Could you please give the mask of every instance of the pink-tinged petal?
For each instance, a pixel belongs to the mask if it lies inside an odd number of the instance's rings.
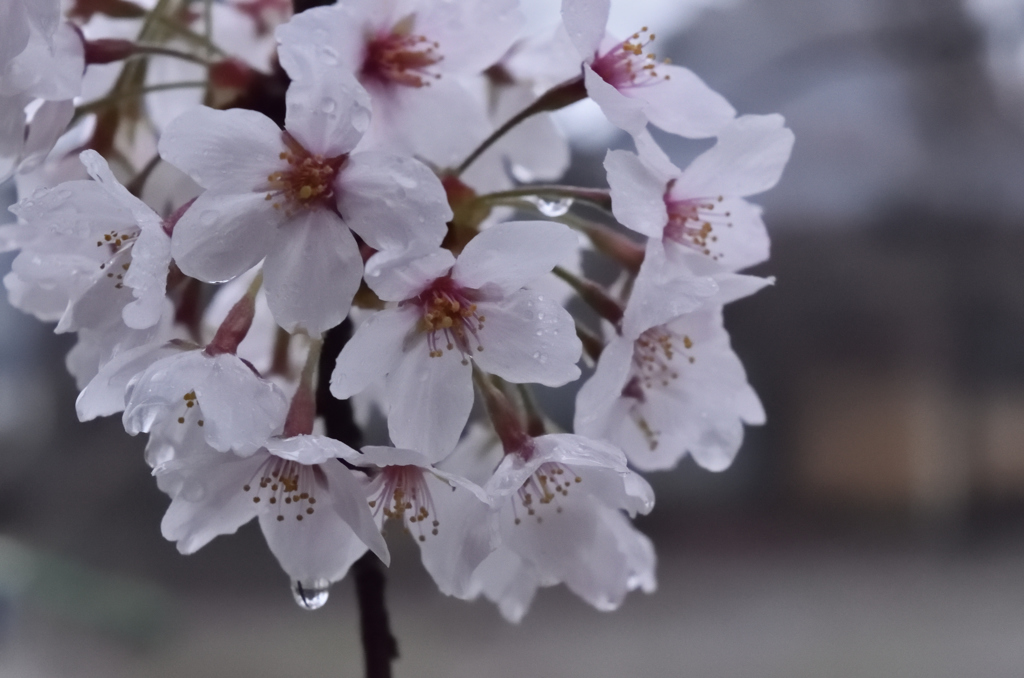
[[[589,62],[593,59],[600,44],[605,36],[607,23],[611,4],[610,0],[563,0],[561,8],[562,19],[566,30],[571,40],[583,59]]]
[[[438,521],[437,534],[425,535],[425,539],[419,542],[423,565],[431,575],[442,593],[462,598],[469,598],[472,588],[472,576],[475,570],[493,550],[496,539],[490,518],[491,508],[485,501],[464,486],[468,481],[458,484],[443,481],[427,472],[426,479],[434,507],[434,516]]]
[[[429,168],[413,158],[377,152],[354,153],[337,177],[337,208],[348,226],[373,248],[379,250],[404,249],[414,245],[421,247],[438,247],[447,232],[446,222],[453,218],[445,192],[439,180]]]
[[[193,553],[217,536],[233,533],[257,514],[258,507],[242,488],[256,473],[265,458],[261,455],[246,458],[207,452],[176,462],[169,462],[155,472],[158,478],[164,477],[164,482],[177,486],[178,490],[161,523],[162,534],[168,540],[177,542],[178,550],[185,555]]]
[[[582,345],[576,333],[573,317],[554,300],[542,297],[530,290],[520,290],[497,302],[480,302],[479,313],[486,317],[479,336],[483,350],[473,354],[473,359],[482,370],[514,383],[538,383],[548,386],[560,386],[579,378],[580,371],[577,365],[582,351]]]
[[[623,320],[623,332],[625,336],[635,338],[648,329],[695,310],[709,301],[719,291],[717,281],[706,272],[695,273],[696,267],[689,263],[707,264],[705,256],[687,251],[679,254],[687,260],[681,263],[666,261],[660,241],[651,240],[648,244],[645,260],[637,277]]]
[[[490,600],[496,603],[502,615],[512,623],[519,623],[527,612],[540,585],[550,585],[542,582],[539,570],[534,566],[506,547],[499,547],[486,558],[473,575],[474,589],[478,589]]]
[[[309,152],[328,158],[340,156],[351,151],[366,132],[370,124],[370,96],[350,72],[338,69],[317,69],[300,79],[293,79],[286,94],[286,116],[285,127]]]
[[[641,162],[637,155],[621,150],[608,151],[604,163],[611,194],[613,214],[621,224],[650,238],[660,238],[668,221],[668,214],[664,198],[669,179],[657,175]]]
[[[339,462],[334,464],[328,462],[320,467],[326,473],[331,490],[334,510],[355,532],[358,536],[381,560],[386,565],[390,564],[390,556],[388,548],[379,530],[367,503],[367,497],[364,486],[349,469]]]
[[[300,522],[294,519],[278,521],[275,513],[260,513],[259,521],[268,546],[277,559],[282,570],[293,580],[310,589],[319,588],[328,583],[344,578],[351,566],[367,551],[367,547],[345,521],[325,506]]]
[[[425,338],[420,338],[415,344],[408,346],[405,356],[397,368],[389,374],[387,381],[387,399],[390,405],[388,424],[390,436],[396,446],[420,451],[432,461],[441,460],[453,450],[468,419],[474,398],[470,364],[464,362],[459,351],[444,351],[440,357],[430,357]]]
[[[648,119],[644,112],[645,102],[639,99],[627,96],[622,93],[592,70],[589,66],[584,65],[584,81],[589,96],[601,109],[610,122],[621,129],[633,135],[641,134],[645,129]]]
[[[774,284],[775,280],[772,276],[767,278],[757,276],[734,274],[725,274],[716,277],[716,282],[718,286],[718,292],[709,300],[708,305],[714,305],[721,306],[746,297]]]
[[[402,308],[391,308],[375,313],[361,323],[338,357],[331,379],[331,393],[336,398],[347,399],[364,390],[371,384],[397,368],[403,354],[403,348],[418,319],[418,315],[414,309]]]
[[[80,158],[91,176],[113,197],[115,201],[131,213],[140,230],[132,246],[130,267],[124,275],[124,284],[132,290],[135,300],[123,307],[122,314],[125,324],[134,329],[145,329],[157,324],[164,310],[165,287],[171,258],[171,242],[162,226],[162,220],[151,208],[134,196],[116,180],[103,157],[91,149],[80,153]]]
[[[762,218],[761,208],[740,198],[725,198],[719,201],[703,203],[714,208],[698,215],[704,218],[703,224],[710,225],[708,232],[701,235],[702,248],[691,243],[679,243],[665,238],[663,250],[665,257],[672,262],[685,266],[691,265],[693,253],[701,249],[705,250],[706,259],[714,264],[705,267],[708,271],[719,270],[738,271],[768,260],[770,252],[770,239]]]
[[[469,2],[418,2],[412,32],[439,43],[439,51],[443,58],[437,65],[438,70],[448,73],[477,75],[499,60],[512,45],[521,30],[524,19],[519,10],[517,0],[476,0]],[[399,18],[407,15],[405,7],[392,11],[392,16]]]
[[[374,101],[373,120],[370,130],[361,144],[361,148],[379,150],[415,156],[437,167],[452,167],[462,161],[492,130],[482,98],[467,88],[457,77],[443,77],[424,87],[383,87],[368,83]]]
[[[693,72],[683,67],[669,64],[662,64],[657,67],[658,77],[668,78],[648,85],[631,88],[625,92],[628,96],[644,103],[644,111],[650,123],[668,132],[689,138],[703,138],[716,135],[735,118],[736,111],[723,96],[711,89]]]
[[[459,256],[452,271],[453,277],[460,285],[474,289],[495,288],[505,295],[512,293],[552,270],[555,266],[572,258],[578,247],[578,237],[566,226],[552,222],[532,221],[502,223],[485,230],[471,240]]]
[[[355,239],[334,212],[323,209],[311,209],[300,213],[277,230],[274,245],[267,256],[263,269],[268,304],[277,323],[290,332],[302,330],[315,337],[340,323],[347,315],[362,276],[362,261]]]
[[[240,191],[250,191],[267,184],[267,176],[284,165],[280,155],[285,149],[280,128],[272,121],[260,113],[244,109],[216,110],[204,106],[193,109],[177,118],[168,125],[160,139],[158,146],[161,157],[186,173],[201,186],[208,189],[217,187],[222,191],[233,189]]]
[[[384,301],[402,301],[417,296],[436,279],[447,275],[455,264],[455,258],[449,250],[438,248],[425,254],[418,248],[411,251],[396,252],[383,251],[376,254],[367,261],[365,277],[368,286]]]
[[[683,172],[672,191],[672,196],[699,197],[719,196],[742,197],[761,193],[776,185],[791,154],[794,138],[792,131],[785,127],[782,115],[751,115],[740,117],[719,131],[716,145],[695,159]]]
[[[249,270],[268,254],[277,242],[277,229],[286,227],[287,216],[280,210],[275,210],[262,194],[249,192],[233,193],[220,193],[208,192],[199,196],[176,224],[171,241],[171,250],[175,262],[186,275],[208,282],[225,282]]]
[[[64,133],[74,114],[74,102],[70,99],[56,101],[47,101],[36,111],[28,128],[28,132],[25,142],[20,170],[24,172],[33,170],[46,158],[60,137]]]
[[[331,72],[341,70],[353,73],[360,69],[363,56],[365,26],[359,9],[349,2],[342,5],[334,5],[309,9],[293,16],[288,22],[278,27],[275,32],[279,45],[278,52],[281,64],[293,80],[302,80],[316,76],[317,72]]]
[[[577,394],[573,429],[579,434],[596,439],[607,439],[608,427],[611,413],[629,378],[633,352],[633,338],[614,337],[602,352],[593,375],[584,383]]]
[[[328,437],[316,435],[299,435],[287,438],[272,438],[268,440],[265,446],[270,453],[277,457],[297,462],[304,465],[320,464],[329,461],[333,463],[335,459],[355,460],[361,457],[359,452],[342,442]]]

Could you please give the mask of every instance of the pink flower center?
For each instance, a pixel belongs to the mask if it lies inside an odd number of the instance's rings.
[[[330,206],[330,200],[334,195],[334,183],[338,173],[347,160],[347,155],[328,158],[308,152],[292,135],[286,131],[281,134],[287,150],[280,153],[279,157],[287,162],[288,168],[270,174],[267,178],[270,188],[266,195],[266,201],[274,200],[273,205],[275,209],[285,208],[289,213],[299,209]]]
[[[460,287],[448,276],[436,280],[431,286],[417,297],[414,301],[422,310],[419,326],[420,331],[427,333],[428,348],[431,357],[442,357],[445,351],[458,350],[463,356],[463,364],[467,364],[469,355],[484,350],[478,333],[484,328],[485,316],[478,313],[477,305],[473,302],[474,291]]]
[[[326,477],[318,465],[307,465],[271,455],[260,467],[251,481],[243,486],[243,492],[254,492],[252,501],[258,504],[264,501],[278,509],[277,521],[285,521],[285,513],[293,513],[296,520],[301,522],[305,517],[314,514],[317,501],[314,495],[316,487],[326,488]]]
[[[541,465],[537,470],[519,489],[513,500],[514,523],[518,526],[522,522],[517,505],[524,511],[527,517],[535,517],[538,523],[543,522],[543,517],[536,514],[541,507],[554,504],[558,513],[562,513],[562,507],[558,505],[558,496],[566,497],[571,486],[582,482],[582,478],[571,473],[561,464],[550,462]]]
[[[715,229],[732,227],[730,211],[721,211],[720,203],[725,199],[721,196],[714,198],[673,199],[667,191],[664,198],[669,217],[663,233],[663,240],[677,243],[708,256],[717,261],[722,255],[713,251],[714,244],[719,240]]]
[[[440,79],[440,75],[430,69],[444,58],[438,51],[440,44],[423,36],[412,33],[415,16],[410,15],[393,26],[390,31],[379,33],[368,43],[362,69],[362,76],[386,84],[393,84],[411,87],[420,87],[429,86],[431,80]]]
[[[655,34],[649,33],[647,27],[643,27],[640,32],[634,34],[594,60],[591,67],[599,76],[618,90],[651,85],[670,79],[670,75],[657,73],[657,56],[650,52],[645,54],[643,50],[655,41]]]
[[[679,373],[675,362],[681,351],[691,350],[694,344],[691,338],[686,335],[679,336],[662,325],[645,331],[634,343],[631,375],[622,390],[621,396],[636,401],[630,411],[631,416],[648,443],[651,450],[656,449],[660,432],[653,429],[648,423],[640,410],[642,405],[647,402],[647,391],[668,388],[673,381],[679,378]],[[696,357],[683,355],[689,363],[695,362]]]
[[[382,511],[385,518],[403,523],[405,531],[410,534],[416,529],[418,541],[426,541],[426,532],[437,536],[439,525],[429,489],[426,484],[423,468],[413,466],[389,466],[383,467],[371,485],[369,506],[374,509],[375,515]]]

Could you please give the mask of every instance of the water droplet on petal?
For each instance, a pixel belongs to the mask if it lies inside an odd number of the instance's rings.
[[[394,176],[396,182],[401,186],[405,188],[411,189],[417,187],[418,184],[416,180],[411,177],[398,173],[397,172]]]
[[[218,217],[218,213],[214,210],[205,210],[200,215],[200,221],[202,225],[206,226],[210,226],[214,224]]]
[[[295,581],[292,584],[292,591],[293,597],[297,605],[306,610],[315,610],[324,606],[328,599],[330,582],[324,579],[319,579],[305,582]]]
[[[544,313],[538,313],[536,317],[538,321],[539,320],[543,320],[545,316]]]
[[[541,356],[542,355],[538,352],[535,352],[532,357],[536,360],[539,360]]]
[[[337,105],[334,99],[330,98],[324,98],[321,102],[321,110],[325,113],[331,113],[336,109]]]

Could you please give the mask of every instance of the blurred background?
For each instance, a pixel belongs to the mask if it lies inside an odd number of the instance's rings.
[[[780,186],[758,198],[773,238],[773,258],[756,272],[777,276],[777,285],[727,308],[727,328],[768,413],[768,425],[750,430],[735,465],[723,474],[709,474],[686,460],[675,472],[649,476],[659,496],[656,510],[638,523],[658,548],[660,590],[654,595],[633,594],[616,614],[597,613],[561,588],[542,590],[522,625],[507,625],[490,603],[446,600],[430,582],[411,543],[396,540],[388,596],[402,656],[396,676],[531,676],[868,677],[1024,677],[1024,179],[1024,0],[615,0],[611,31],[623,36],[647,24],[658,33],[657,53],[693,69],[744,113],[783,113],[798,139]],[[185,558],[160,536],[159,523],[168,501],[156,488],[140,455],[143,441],[126,437],[118,420],[77,423],[74,387],[62,364],[70,339],[6,306],[0,309],[0,678],[84,676],[358,676],[362,672],[354,598],[348,580],[337,584],[325,609],[309,614],[293,605],[287,583],[253,524]],[[575,145],[568,183],[603,185],[603,149],[628,144],[583,103],[559,116]],[[707,147],[661,139],[681,163]],[[555,0],[525,2],[539,18],[558,11]]]

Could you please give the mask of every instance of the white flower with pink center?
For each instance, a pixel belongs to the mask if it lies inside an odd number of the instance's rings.
[[[315,435],[301,435],[270,439],[251,456],[245,457],[222,453],[203,443],[180,451],[169,460],[159,460],[154,472],[161,488],[173,498],[161,525],[164,538],[176,542],[180,553],[193,553],[217,536],[232,533],[256,516],[267,542],[285,572],[295,583],[297,593],[325,590],[330,583],[343,578],[352,564],[370,547],[386,564],[390,556],[368,506],[362,483],[340,460],[354,460],[360,456],[355,450],[335,440]],[[281,426],[282,417],[274,422]]]
[[[426,457],[415,451],[384,447],[369,446],[362,449],[362,456],[349,461],[358,466],[375,468],[375,474],[368,487],[369,505],[382,528],[390,521],[397,523],[417,541],[423,563],[443,594],[464,598],[469,595],[472,574],[493,549],[493,535],[489,517],[490,509],[487,496],[481,488],[460,476],[434,468]]]
[[[168,127],[159,144],[162,157],[182,169],[206,190],[176,224],[172,239],[173,258],[184,273],[207,282],[223,282],[244,273],[264,259],[263,270],[267,300],[277,322],[287,330],[319,334],[343,321],[362,277],[362,259],[351,229],[375,250],[402,250],[415,243],[423,247],[438,246],[446,231],[445,222],[452,217],[443,188],[431,169],[411,158],[375,152],[352,152],[370,122],[366,92],[341,70],[323,78],[302,71],[288,89],[285,131],[260,113],[238,109],[222,111],[201,107],[179,117]]]
[[[578,433],[614,443],[624,451],[633,467],[646,471],[670,469],[689,453],[700,466],[717,472],[730,466],[743,439],[743,426],[764,424],[765,414],[757,396],[748,383],[741,362],[732,349],[722,319],[722,305],[755,292],[771,282],[761,278],[728,274],[718,278],[718,291],[701,309],[673,317],[671,303],[637,304],[631,299],[623,321],[623,332],[611,340],[601,354],[596,370],[577,395],[574,428]]]
[[[735,116],[735,110],[722,96],[712,90],[696,75],[686,68],[658,61],[654,53],[649,49],[656,36],[645,27],[625,40],[617,40],[605,34],[611,0],[562,0],[562,17],[569,36],[583,60],[584,80],[588,95],[599,105],[610,122],[633,135],[641,133],[649,122],[668,132],[691,138],[712,137]]]
[[[573,592],[600,610],[616,609],[629,591],[639,588],[649,592],[654,590],[654,552],[650,541],[632,526],[624,514],[648,513],[654,506],[653,489],[638,475],[628,469],[623,453],[611,445],[577,435],[553,434],[528,439],[517,449],[508,452],[485,487],[497,511],[495,518],[500,542],[499,548],[486,559],[474,575],[477,590],[496,603],[504,615],[514,622],[523,617],[538,587],[565,583]]]
[[[417,155],[442,166],[455,164],[490,132],[483,98],[474,92],[473,79],[498,60],[513,43],[522,21],[515,0],[466,0],[455,2],[357,0],[304,11],[278,29],[281,63],[290,72],[300,63],[324,70],[340,67],[354,74],[369,92],[373,103],[373,121],[364,144]]]
[[[511,382],[559,386],[579,377],[578,361],[582,349],[572,318],[557,302],[526,287],[574,254],[578,239],[566,226],[544,222],[507,222],[487,229],[472,239],[456,260],[447,249],[389,260],[378,255],[367,263],[367,282],[380,298],[393,304],[364,321],[339,356],[331,381],[331,392],[338,398],[348,398],[385,376],[389,433],[397,446],[420,451],[434,462],[451,453],[466,423],[474,400],[471,364]]]
[[[716,145],[698,157],[684,170],[677,168],[647,133],[636,136],[639,155],[621,150],[609,151],[605,161],[614,214],[620,223],[649,238],[644,268],[660,269],[662,275],[672,276],[674,271],[687,268],[705,271],[736,271],[767,260],[769,253],[769,239],[758,207],[742,198],[769,190],[778,182],[791,153],[793,136],[780,115],[742,116],[721,130]]]

